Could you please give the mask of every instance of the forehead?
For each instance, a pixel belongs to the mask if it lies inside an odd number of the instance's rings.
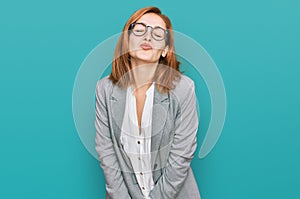
[[[153,27],[155,26],[159,26],[163,28],[166,28],[166,25],[162,18],[158,15],[154,13],[148,13],[144,14],[139,20],[136,21],[139,22],[140,22]]]

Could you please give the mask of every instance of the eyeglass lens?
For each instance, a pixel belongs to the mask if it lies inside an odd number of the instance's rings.
[[[135,25],[134,23],[133,30],[132,28],[134,34],[137,36],[143,36],[147,31],[148,27],[152,28],[151,29],[151,34],[154,39],[160,41],[164,39],[165,37],[165,30],[159,27],[155,27],[153,28],[142,23],[136,23]]]

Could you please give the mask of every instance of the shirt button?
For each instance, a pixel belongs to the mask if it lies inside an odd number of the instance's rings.
[[[140,141],[137,141],[138,144],[140,144]]]
[[[141,173],[140,171],[140,175],[143,175],[142,171]]]
[[[139,158],[138,156],[138,160],[141,160],[140,156]]]
[[[145,190],[145,187],[142,187],[143,190]]]

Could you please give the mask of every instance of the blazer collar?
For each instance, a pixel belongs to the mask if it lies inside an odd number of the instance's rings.
[[[167,117],[169,105],[169,97],[168,93],[160,93],[157,89],[155,84],[154,91],[153,107],[152,114],[152,126],[151,149],[151,156],[152,168],[154,168],[155,161],[159,150],[160,143],[164,127]],[[121,145],[120,142],[121,129],[125,110],[126,98],[126,89],[123,89],[116,85],[113,88],[111,99],[112,114],[114,122],[113,128],[114,134],[119,144]],[[120,150],[123,150],[122,146]],[[125,160],[128,161],[130,160]]]

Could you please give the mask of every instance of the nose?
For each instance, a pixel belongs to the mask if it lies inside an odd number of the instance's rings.
[[[152,36],[151,35],[151,31],[152,31],[151,27],[148,26],[146,30],[145,39],[144,37],[145,40],[150,41]]]

